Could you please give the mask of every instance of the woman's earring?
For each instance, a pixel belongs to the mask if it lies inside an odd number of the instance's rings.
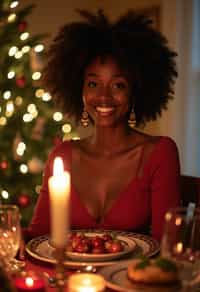
[[[89,117],[87,111],[84,109],[82,113],[81,122],[81,123],[83,127],[87,127],[89,123]]]
[[[133,107],[130,113],[129,119],[128,120],[128,124],[131,129],[134,129],[136,125],[136,118],[135,114],[134,107]]]

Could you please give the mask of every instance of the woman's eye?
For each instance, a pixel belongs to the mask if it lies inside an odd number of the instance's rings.
[[[118,89],[125,89],[127,87],[125,83],[121,82],[118,82],[114,84],[113,87],[113,88]]]
[[[93,81],[89,81],[88,83],[88,87],[93,88],[97,87],[97,82]]]

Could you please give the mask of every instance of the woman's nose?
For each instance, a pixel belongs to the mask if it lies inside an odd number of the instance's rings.
[[[100,90],[99,88],[98,96],[99,98],[103,99],[107,100],[105,99],[110,99],[112,96],[110,88],[107,86],[101,86]]]

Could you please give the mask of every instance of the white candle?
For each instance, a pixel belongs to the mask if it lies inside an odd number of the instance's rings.
[[[48,184],[49,186],[50,201],[51,219],[51,240],[53,244],[57,247],[63,247],[66,245],[67,237],[67,232],[69,228],[69,207],[70,185],[70,176],[68,172],[64,171],[63,162],[60,157],[56,157],[54,161],[53,170],[53,176],[49,178]]]

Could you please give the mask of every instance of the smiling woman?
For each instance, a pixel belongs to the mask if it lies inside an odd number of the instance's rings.
[[[91,123],[95,126],[91,136],[78,141],[64,141],[51,152],[45,168],[43,183],[34,216],[28,231],[30,236],[34,236],[49,233],[50,229],[50,218],[48,180],[52,173],[53,160],[57,156],[61,156],[64,162],[64,166],[71,174],[71,207],[70,211],[71,227],[75,229],[80,228],[117,229],[149,233],[151,228],[152,235],[160,240],[165,212],[171,207],[177,206],[180,200],[179,185],[179,161],[177,148],[173,140],[167,137],[157,137],[148,135],[139,131],[135,127],[151,120],[155,120],[166,106],[173,93],[173,87],[177,74],[174,58],[176,54],[168,48],[166,39],[152,27],[150,19],[130,11],[113,23],[100,11],[93,15],[87,11],[79,11],[84,20],[67,24],[61,30],[49,50],[47,63],[44,72],[44,82],[54,99],[56,104],[61,105],[66,114],[73,116],[85,126]]]

